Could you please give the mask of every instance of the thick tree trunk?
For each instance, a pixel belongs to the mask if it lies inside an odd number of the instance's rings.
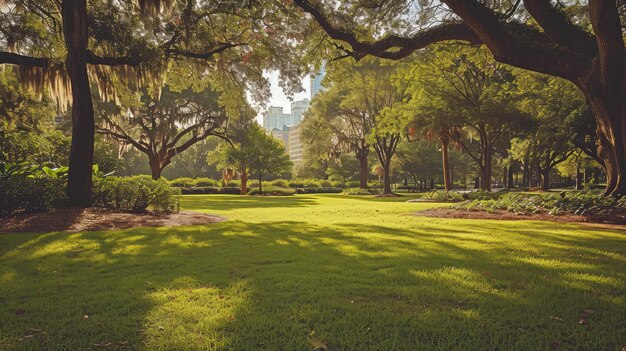
[[[356,151],[356,156],[359,161],[359,187],[362,189],[368,189],[368,176],[369,172],[368,165],[368,149],[360,149]]]
[[[596,132],[598,140],[598,155],[604,162],[604,168],[607,180],[607,185],[605,191],[605,195],[621,196],[626,195],[626,131],[624,127],[626,106],[622,106],[621,109],[616,107],[621,102],[609,101],[606,97],[600,96],[593,96],[593,94],[587,94],[587,99],[591,106],[596,118],[597,128]],[[621,105],[625,105],[626,99],[622,98]]]
[[[390,168],[390,161],[389,161],[382,163],[383,169],[383,195],[393,194],[392,193],[391,185]]]
[[[542,190],[546,191],[549,190],[550,186],[550,181],[549,177],[551,169],[541,169],[540,173],[541,177],[541,186]]]
[[[448,152],[448,147],[450,138],[447,132],[442,128],[439,133],[439,138],[441,143],[442,163],[443,175],[445,191],[449,191],[452,190],[452,186],[451,182],[449,161]]]
[[[480,191],[492,191],[491,183],[492,159],[493,155],[489,152],[485,152],[484,157],[484,164],[480,165]]]
[[[167,158],[165,159],[160,155],[156,155],[148,154],[150,169],[151,167],[151,172],[152,178],[153,180],[157,180],[161,178],[162,172],[165,167],[170,164],[171,160]]]
[[[247,193],[247,172],[245,169],[241,169],[243,170],[240,170],[241,174],[240,176],[241,184],[240,194],[242,195],[246,195]]]
[[[88,35],[86,0],[62,0],[61,11],[63,22],[63,29],[67,52],[67,68],[70,78],[73,98],[72,111],[72,137],[69,160],[69,169],[67,193],[72,206],[81,207],[89,207],[91,203],[93,154],[95,126],[94,121],[94,113],[87,71],[86,54]]]

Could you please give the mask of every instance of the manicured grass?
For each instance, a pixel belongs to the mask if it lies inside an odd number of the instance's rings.
[[[269,350],[309,350],[326,344],[327,350],[543,350],[619,350],[626,345],[626,231],[604,229],[550,222],[434,219],[411,216],[411,212],[434,205],[425,203],[406,203],[404,198],[347,197],[339,195],[302,195],[282,198],[202,195],[184,197],[182,208],[226,216],[226,222],[206,226],[97,232],[0,235],[0,350],[26,349]]]

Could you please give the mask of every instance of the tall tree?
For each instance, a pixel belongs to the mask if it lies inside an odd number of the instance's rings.
[[[345,55],[359,59],[367,55],[396,59],[406,57],[416,50],[437,42],[455,40],[484,45],[490,50],[496,60],[521,68],[560,77],[572,82],[581,90],[594,113],[597,125],[598,155],[604,162],[608,180],[605,194],[619,196],[626,195],[626,98],[626,65],[624,45],[624,23],[616,0],[589,0],[584,13],[567,11],[569,5],[559,2],[558,6],[547,0],[532,0],[496,2],[476,0],[449,0],[435,1],[414,6],[413,0],[382,0],[374,4],[356,1],[337,7],[333,1],[294,0],[295,4],[311,15],[332,39],[342,42],[335,44],[343,49],[348,44]]]
[[[527,126],[530,121],[529,117],[518,109],[520,96],[511,69],[490,59],[486,54],[485,50],[455,46],[441,46],[422,56],[405,75],[410,82],[409,86],[412,93],[411,107],[417,111],[417,122],[425,126],[438,129],[442,143],[442,153],[447,150],[447,145],[451,139],[464,150],[478,165],[480,172],[480,190],[491,191],[493,159],[499,145],[508,142],[515,132]]]
[[[110,81],[110,76],[122,76],[135,80],[142,86],[158,82],[162,78],[158,68],[168,66],[163,62],[186,59],[204,63],[204,70],[221,70],[242,88],[249,88],[258,102],[268,95],[267,80],[262,76],[263,69],[279,69],[284,73],[283,86],[288,90],[299,89],[294,83],[301,72],[294,56],[287,54],[300,31],[297,18],[286,13],[278,3],[270,2],[261,7],[249,1],[244,4],[235,2],[132,0],[113,2],[102,0],[87,0],[63,0],[55,2],[43,2],[36,0],[2,0],[0,4],[0,64],[19,65],[25,83],[43,93],[43,84],[48,82],[49,90],[56,97],[61,108],[72,105],[73,127],[68,194],[74,206],[89,206],[91,199],[91,169],[95,128],[93,105],[91,98],[90,76],[108,97],[114,99],[115,93]],[[137,9],[151,15],[141,17]],[[276,36],[275,32],[282,32],[285,36]]]
[[[228,117],[224,108],[218,102],[219,94],[209,87],[197,92],[190,88],[179,91],[173,91],[167,84],[161,91],[158,99],[144,92],[139,104],[135,106],[129,106],[127,110],[116,109],[118,114],[111,114],[109,110],[102,108],[99,117],[98,132],[110,137],[125,145],[130,145],[147,155],[153,179],[159,179],[164,168],[171,163],[173,158],[195,144],[204,140],[210,136],[225,137]]]

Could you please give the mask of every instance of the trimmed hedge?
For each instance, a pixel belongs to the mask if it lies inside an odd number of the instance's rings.
[[[321,187],[317,188],[296,188],[295,190],[297,194],[307,194],[326,193],[340,193],[344,190],[343,189],[338,187]]]
[[[356,187],[353,188],[349,188],[343,189],[342,194],[347,195],[375,195],[380,193],[381,192],[377,189],[363,189]]]
[[[240,188],[236,187],[192,187],[190,188],[185,188],[181,189],[182,194],[229,194],[240,195]]]
[[[288,196],[296,194],[296,190],[292,188],[272,187],[266,187],[268,188],[263,188],[263,192],[262,195],[259,191],[259,188],[252,188],[248,193],[248,195],[259,195],[282,196]]]
[[[145,211],[149,208],[156,212],[165,212],[163,213],[178,211],[180,206],[180,198],[181,190],[172,186],[165,180],[152,180],[150,176],[135,176],[131,177],[107,177],[103,179],[98,179],[94,181],[93,194],[93,206],[109,208],[123,211],[140,212]]]

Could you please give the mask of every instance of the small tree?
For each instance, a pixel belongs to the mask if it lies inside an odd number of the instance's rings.
[[[215,153],[210,153],[208,159],[209,163],[217,163],[219,168],[234,168],[240,173],[241,179],[241,194],[244,195],[247,191],[247,182],[248,174],[253,174],[258,177],[259,185],[259,193],[262,194],[262,179],[263,175],[274,174],[279,174],[291,170],[292,164],[286,152],[283,144],[278,140],[269,135],[256,123],[245,123],[238,127],[235,127],[229,136],[231,143],[221,145]]]
[[[283,144],[277,139],[269,135],[262,130],[260,126],[253,124],[249,130],[249,144],[247,152],[250,159],[249,167],[252,174],[255,174],[258,178],[259,194],[263,194],[262,187],[262,179],[264,175],[280,174],[284,172],[290,171],[293,165],[289,158],[289,156],[286,152]]]

